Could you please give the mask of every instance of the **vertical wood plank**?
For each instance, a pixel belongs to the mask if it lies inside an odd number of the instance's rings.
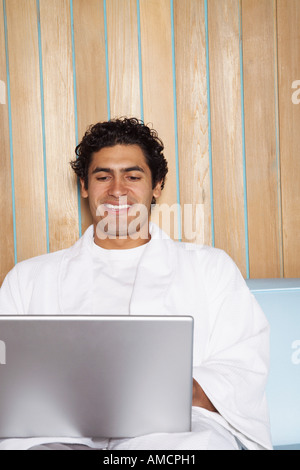
[[[243,161],[241,106],[240,60],[239,47],[239,15],[238,0],[209,0],[208,5],[208,18],[211,100],[212,161],[214,205],[215,246],[223,249],[234,259],[244,276],[246,275],[245,233],[244,212]]]
[[[0,9],[0,79],[5,85],[5,94],[0,104],[0,183],[2,196],[0,199],[0,260],[0,287],[7,272],[14,266],[14,247],[13,224],[12,199],[11,174],[10,161],[9,128],[8,107],[7,84],[5,46],[4,22],[2,3]]]
[[[103,0],[73,0],[74,27],[75,49],[75,61],[77,92],[78,132],[79,139],[81,138],[89,125],[94,124],[107,118],[106,74],[105,71],[105,42],[104,33]]]
[[[107,119],[106,71],[103,4],[103,0],[73,0],[74,31],[75,51],[75,63],[77,95],[77,107],[78,139],[81,140],[85,132],[89,126],[96,123]],[[81,199],[81,206],[82,234],[92,222],[87,199]]]
[[[110,84],[110,92],[111,118],[124,116],[140,118],[139,74],[138,53],[137,11],[136,0],[110,0],[107,4],[108,55]]]
[[[16,0],[7,0],[6,4],[7,10],[8,44],[10,71],[12,121],[12,129],[16,214],[17,255],[18,261],[47,252],[46,234],[43,152],[42,141],[41,108],[38,47],[37,13],[35,0],[29,0],[21,4]]]
[[[280,151],[281,167],[282,201],[283,238],[284,258],[284,277],[300,277],[300,183],[300,131],[300,104],[293,103],[292,98],[293,94],[296,90],[292,88],[293,81],[300,80],[300,2],[296,0],[277,0],[278,44],[279,90]]]
[[[172,40],[171,21],[170,0],[140,0],[141,24],[141,39],[144,104],[144,121],[152,126],[157,130],[158,134],[164,143],[165,149],[164,153],[168,163],[169,171],[167,177],[166,184],[158,204],[167,204],[170,206],[177,203],[176,170],[175,132],[174,123],[173,84],[172,53]],[[168,232],[171,237],[178,238],[177,225],[178,222],[176,210],[174,225],[170,224],[170,230],[160,222],[160,226]],[[159,223],[158,211],[154,210],[151,217],[154,222]]]
[[[61,0],[52,0],[50,9],[48,0],[40,0],[41,37],[42,47],[44,85],[45,124],[47,169],[50,252],[67,247],[74,243],[78,238],[78,210],[76,178],[73,174],[69,164],[74,155],[75,142],[75,128],[72,56],[70,13],[69,1]]]
[[[273,0],[242,0],[243,33],[244,85],[245,113],[245,132],[247,189],[250,267],[250,277],[255,278],[280,277],[281,273],[281,260],[280,253],[281,231],[278,207],[277,180],[276,129],[274,75],[274,59],[275,55],[274,44],[274,31]]]
[[[174,6],[175,20],[177,100],[178,118],[179,163],[180,173],[180,199],[182,208],[187,204],[194,204],[192,220],[186,219],[186,211],[184,211],[183,224],[183,241],[197,241],[187,239],[185,224],[191,224],[194,232],[198,227],[197,235],[201,242],[210,245],[212,244],[211,218],[209,165],[208,142],[208,121],[207,98],[206,69],[205,21],[204,8],[204,0],[175,0]],[[196,222],[196,204],[200,207],[204,217]]]

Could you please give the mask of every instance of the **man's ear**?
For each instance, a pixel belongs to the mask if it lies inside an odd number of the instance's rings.
[[[161,196],[162,188],[161,190],[162,181],[161,181],[157,183],[153,190],[153,195],[155,199],[157,199]]]
[[[81,194],[82,198],[88,198],[88,191],[85,187],[84,179],[80,178],[80,182]]]

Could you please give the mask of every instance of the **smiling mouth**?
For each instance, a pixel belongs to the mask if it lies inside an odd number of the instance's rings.
[[[133,203],[125,204],[103,203],[98,206],[96,211],[96,215],[102,217],[108,216],[127,217],[134,217],[132,218],[141,217],[148,217],[148,207],[144,204],[140,204],[132,202]]]
[[[124,215],[129,213],[129,211],[132,207],[132,205],[128,204],[112,204],[107,203],[103,204],[103,210],[109,214],[113,214],[118,215],[124,214]]]
[[[114,204],[104,204],[104,207],[110,210],[117,211],[129,209],[129,208],[133,206],[126,204],[118,204],[120,205]]]

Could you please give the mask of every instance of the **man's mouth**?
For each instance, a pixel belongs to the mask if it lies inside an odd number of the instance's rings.
[[[116,209],[114,210],[120,209],[124,209],[132,207],[130,206],[132,205],[124,204],[104,204],[105,206],[106,207],[110,209]]]
[[[115,212],[115,213],[123,211],[122,212],[128,211],[132,206],[133,205],[128,204],[113,204],[105,203],[107,204],[103,204],[104,210],[106,210],[109,212]]]

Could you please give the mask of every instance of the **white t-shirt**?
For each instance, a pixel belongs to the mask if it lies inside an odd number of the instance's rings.
[[[138,264],[147,244],[142,245],[136,248],[128,249],[104,249],[93,243],[92,247],[93,255],[94,293],[93,291],[93,313],[104,315],[129,315],[129,310],[130,302]]]

